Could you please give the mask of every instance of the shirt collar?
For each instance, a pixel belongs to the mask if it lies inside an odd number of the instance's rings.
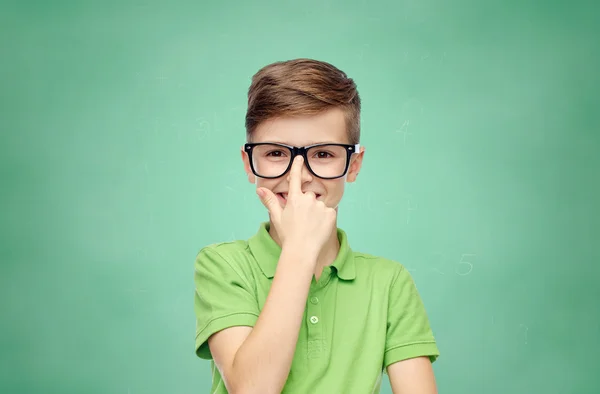
[[[260,225],[257,233],[248,240],[249,247],[251,252],[255,258],[265,276],[273,279],[281,251],[281,247],[273,240],[269,233],[270,226],[270,222],[263,222]],[[332,271],[337,273],[338,277],[345,280],[351,280],[355,278],[356,274],[354,256],[348,244],[346,233],[341,229],[337,227],[337,234],[340,244],[340,248],[337,256],[331,266],[335,268]]]

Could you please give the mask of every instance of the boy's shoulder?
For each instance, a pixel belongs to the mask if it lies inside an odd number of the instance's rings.
[[[258,270],[258,265],[253,263],[253,259],[247,241],[243,240],[217,242],[203,246],[198,252],[195,261],[195,267],[196,271],[211,272],[219,272],[220,277],[236,276],[245,277],[255,277]]]
[[[201,252],[207,249],[211,249],[215,251],[223,252],[238,251],[242,251],[247,250],[248,246],[248,240],[233,240],[231,241],[223,241],[205,245],[200,249]]]
[[[366,269],[386,272],[393,275],[397,275],[406,269],[402,263],[398,261],[388,258],[381,256],[363,252],[353,250],[352,251],[357,268],[362,268]]]
[[[203,246],[198,252],[198,256],[205,254],[215,254],[219,256],[228,260],[236,260],[235,257],[238,257],[242,254],[246,254],[250,252],[247,240],[234,240],[232,241],[227,241],[217,242]]]

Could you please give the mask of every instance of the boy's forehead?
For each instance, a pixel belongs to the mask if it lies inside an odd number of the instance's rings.
[[[346,123],[343,114],[335,112],[329,113],[308,117],[291,117],[270,119],[260,124],[256,129],[253,138],[254,142],[275,142],[298,146],[304,146],[314,144],[331,142],[332,143],[347,143]]]

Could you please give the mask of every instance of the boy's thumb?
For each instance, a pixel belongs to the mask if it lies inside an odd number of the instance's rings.
[[[279,203],[275,195],[269,190],[261,187],[256,189],[256,192],[260,199],[263,204],[271,214],[275,213],[279,207]]]

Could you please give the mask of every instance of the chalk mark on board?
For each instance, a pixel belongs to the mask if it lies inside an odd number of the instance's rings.
[[[525,345],[527,345],[528,341],[527,343],[528,337],[528,333],[529,327],[524,324],[520,324],[520,327],[523,327],[525,330]]]
[[[370,192],[367,197],[367,209],[369,212],[373,212],[375,211],[372,206],[372,195]]]
[[[439,256],[439,259],[435,260],[435,262],[437,262],[440,269],[443,264],[444,256],[442,253],[437,252],[433,252],[432,255],[435,256]],[[442,275],[444,275],[446,274],[436,267],[432,267],[431,269],[436,272],[437,272]]]
[[[198,141],[202,141],[204,139],[210,134],[211,130],[211,125],[208,121],[201,117],[200,117],[196,119],[196,122],[198,122],[198,129],[199,133],[198,137]]]
[[[362,62],[364,58],[365,48],[365,47],[369,48],[370,46],[370,44],[362,44],[360,48],[360,53],[359,60]]]
[[[416,210],[417,207],[412,207],[410,198],[408,198],[407,201],[407,226],[410,222],[411,214],[412,211]]]
[[[477,254],[467,253],[463,253],[456,269],[456,273],[459,275],[464,276],[468,275],[472,272],[473,268],[473,264],[471,262],[467,261],[464,260],[465,257],[475,257],[476,255]],[[461,273],[458,267],[462,266],[460,265],[465,265],[469,267],[468,271],[464,273]]]
[[[159,124],[160,122],[161,124],[161,118],[159,117],[155,117],[154,120],[154,127],[153,129],[155,138],[158,138]]]
[[[170,126],[171,127],[170,134],[172,135],[176,133],[177,135],[177,140],[180,141],[182,140],[182,127],[179,127],[179,124],[176,122],[172,122]]]
[[[397,133],[402,133],[403,135],[403,141],[404,145],[406,145],[406,141],[407,135],[413,135],[408,130],[410,124],[410,120],[406,119],[404,122],[400,128],[401,129],[396,130]]]

